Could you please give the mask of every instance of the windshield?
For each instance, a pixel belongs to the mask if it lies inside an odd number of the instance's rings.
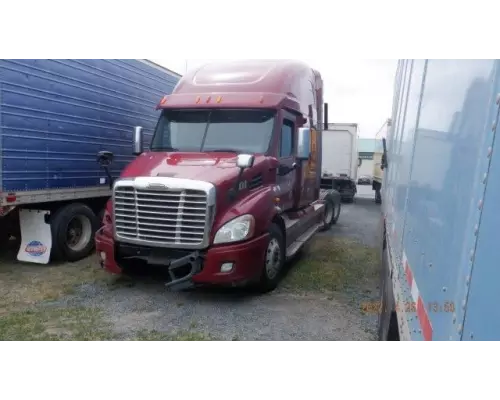
[[[162,113],[154,135],[150,151],[170,151],[203,152],[226,151],[241,153],[265,153],[268,149],[274,124],[275,111],[271,110],[167,110]]]

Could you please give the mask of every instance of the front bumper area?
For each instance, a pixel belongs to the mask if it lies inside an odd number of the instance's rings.
[[[104,228],[96,233],[96,248],[101,260],[101,266],[113,274],[120,274],[124,272],[123,267],[119,264],[127,263],[157,267],[166,270],[170,279],[166,286],[173,290],[182,290],[197,286],[213,285],[230,286],[244,285],[258,279],[262,270],[268,239],[267,234],[243,243],[212,247],[205,251],[184,251],[150,248],[116,243],[111,235]]]

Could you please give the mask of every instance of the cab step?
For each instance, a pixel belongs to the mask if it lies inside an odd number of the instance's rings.
[[[298,252],[304,245],[306,243],[321,229],[323,225],[323,220],[319,223],[314,225],[305,232],[287,248],[286,255],[287,260],[288,260],[295,256]]]

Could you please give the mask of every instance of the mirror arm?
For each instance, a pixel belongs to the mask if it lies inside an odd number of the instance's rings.
[[[245,169],[246,168],[240,168],[240,170],[237,178],[233,187],[233,188],[230,189],[228,193],[229,199],[230,201],[234,201],[236,198],[239,192],[239,188],[243,173]]]
[[[108,178],[109,182],[109,186],[111,190],[113,189],[114,179],[111,174],[109,167],[109,165],[105,165],[107,166],[104,166],[104,169]]]

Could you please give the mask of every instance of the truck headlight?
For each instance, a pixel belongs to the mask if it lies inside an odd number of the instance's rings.
[[[214,241],[214,245],[221,244],[225,244],[243,241],[251,237],[254,232],[255,220],[253,216],[248,214],[236,218],[232,220],[227,223],[221,228],[219,230],[215,236]]]

